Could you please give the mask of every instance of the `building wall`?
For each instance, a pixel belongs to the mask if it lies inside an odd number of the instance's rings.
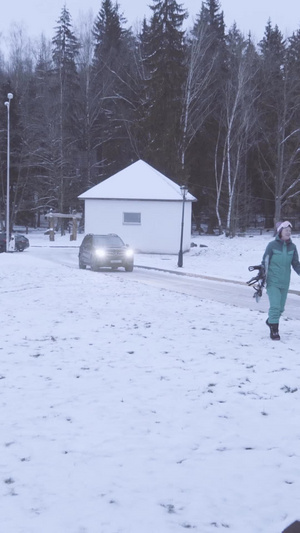
[[[100,234],[117,233],[125,242],[134,248],[136,252],[177,254],[180,247],[180,242],[182,222],[182,202],[123,200],[86,199],[85,202],[85,233],[96,233]],[[191,238],[191,202],[185,202],[184,230],[183,241],[183,251],[189,250]],[[123,213],[140,213],[141,219],[141,224],[127,224],[123,222]]]

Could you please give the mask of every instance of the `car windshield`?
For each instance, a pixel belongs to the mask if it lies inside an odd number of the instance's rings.
[[[115,235],[95,235],[94,238],[94,243],[96,246],[103,247],[109,247],[111,248],[124,246],[124,244],[122,240],[119,236]]]

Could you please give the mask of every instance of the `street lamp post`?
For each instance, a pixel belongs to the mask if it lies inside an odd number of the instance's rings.
[[[4,102],[7,108],[7,183],[6,204],[6,252],[10,251],[9,250],[10,234],[10,102],[13,97],[12,93],[7,94],[8,101]]]
[[[183,243],[184,223],[184,216],[185,204],[186,196],[188,189],[185,185],[181,185],[183,186],[180,186],[183,201],[182,202],[182,214],[181,229],[180,248],[178,256],[178,267],[182,267],[183,265]]]

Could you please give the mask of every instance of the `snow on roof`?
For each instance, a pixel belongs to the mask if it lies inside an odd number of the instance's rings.
[[[147,200],[151,200],[182,201],[181,187],[171,180],[142,160],[139,160],[80,195],[78,199],[124,199]],[[186,200],[191,201],[196,201],[196,198],[187,192]]]

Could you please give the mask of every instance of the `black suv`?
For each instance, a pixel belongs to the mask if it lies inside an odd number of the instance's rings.
[[[133,270],[134,260],[133,250],[126,245],[118,235],[114,234],[103,235],[87,234],[84,238],[79,249],[79,269],[85,269],[88,265],[93,270],[97,270],[102,267],[111,267],[114,271],[119,267],[124,267],[127,272],[131,272]]]

